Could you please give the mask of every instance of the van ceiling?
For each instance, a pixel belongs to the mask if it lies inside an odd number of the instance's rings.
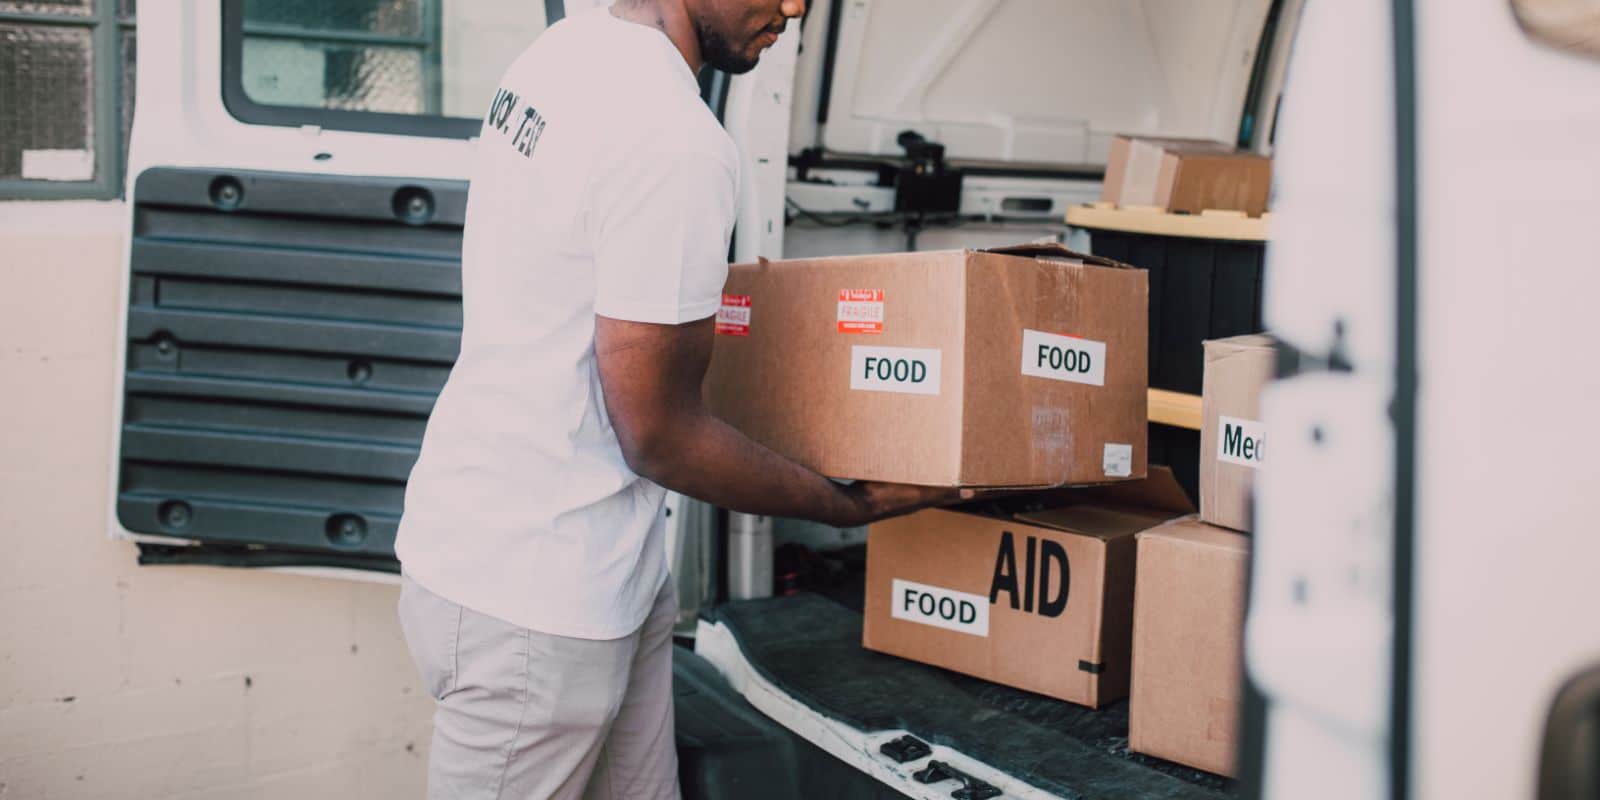
[[[834,153],[897,155],[896,135],[909,128],[946,145],[950,158],[1070,166],[1104,166],[1112,136],[1122,132],[1231,141],[1237,137],[1256,54],[1272,0],[835,0],[830,7],[841,12],[821,144]]]

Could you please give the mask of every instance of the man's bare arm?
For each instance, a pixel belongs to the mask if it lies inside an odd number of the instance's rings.
[[[958,499],[963,495],[952,489],[869,482],[842,486],[771,451],[710,414],[702,403],[701,386],[710,358],[713,341],[713,319],[677,325],[648,324],[596,317],[595,348],[607,411],[628,464],[637,473],[665,487],[734,511],[809,519],[844,528]]]

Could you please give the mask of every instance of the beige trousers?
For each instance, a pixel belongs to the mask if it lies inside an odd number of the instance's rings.
[[[428,773],[429,800],[544,800],[548,798],[599,800],[663,800],[679,798],[672,695],[671,632],[677,611],[674,584],[667,580],[642,628],[617,640],[585,640],[539,633],[472,611],[434,594],[405,577],[398,609],[406,641],[427,688],[437,702]]]

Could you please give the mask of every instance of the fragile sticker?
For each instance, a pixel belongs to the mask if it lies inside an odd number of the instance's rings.
[[[1265,425],[1261,422],[1219,415],[1218,460],[1255,469],[1261,469],[1264,462],[1263,450],[1265,434]]]
[[[1132,475],[1133,449],[1132,444],[1116,443],[1105,443],[1103,453],[1103,469],[1105,477],[1128,477]]]
[[[1024,329],[1021,364],[1021,371],[1023,375],[1103,387],[1105,377],[1106,343],[1081,338]]]
[[[880,289],[857,290],[851,289],[841,289],[838,295],[837,318],[837,331],[841,333],[864,334],[881,334],[884,329],[885,307],[884,291]]]
[[[891,614],[894,618],[982,637],[988,637],[990,601],[987,597],[895,578],[892,583]]]
[[[715,334],[738,336],[748,336],[751,318],[751,296],[723,294],[720,306],[716,316]]]
[[[905,393],[911,394],[936,395],[940,393],[942,351],[938,349],[898,347],[881,347],[857,345],[852,347],[850,389],[857,390]]]

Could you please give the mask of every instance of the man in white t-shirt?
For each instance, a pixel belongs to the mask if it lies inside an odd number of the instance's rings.
[[[552,26],[516,60],[502,79],[481,131],[470,188],[463,252],[464,326],[460,356],[436,405],[408,489],[396,549],[405,570],[400,613],[409,647],[438,706],[429,769],[430,797],[676,797],[677,785],[671,698],[671,631],[677,607],[665,565],[663,499],[667,488],[731,509],[850,526],[957,498],[950,490],[866,483],[841,486],[756,444],[706,412],[699,396],[726,271],[740,165],[735,146],[700,98],[695,72],[705,63],[730,73],[746,73],[804,6],[804,0],[619,0],[615,7],[578,14]]]

